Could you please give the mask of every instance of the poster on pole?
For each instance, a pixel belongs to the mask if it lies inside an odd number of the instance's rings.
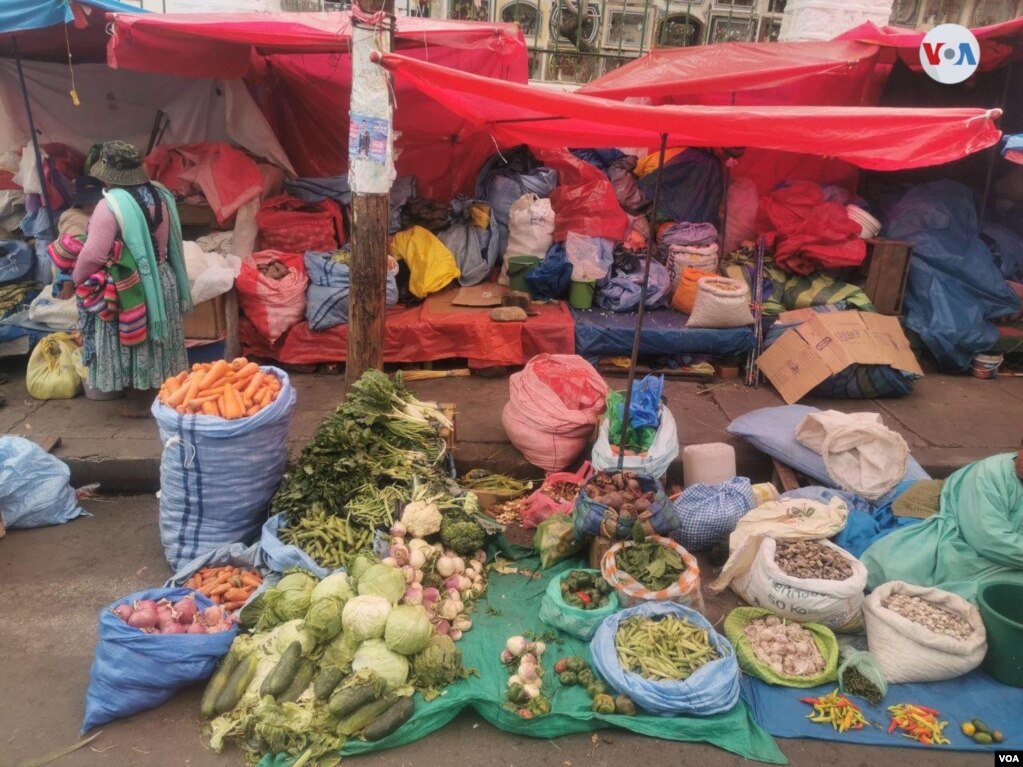
[[[353,159],[367,160],[375,165],[385,165],[387,161],[389,122],[383,118],[352,114],[350,120],[349,147],[349,157]]]

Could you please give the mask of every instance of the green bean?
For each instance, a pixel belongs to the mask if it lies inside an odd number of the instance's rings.
[[[630,618],[620,624],[615,640],[620,664],[626,669],[650,679],[682,681],[686,679],[702,666],[720,656],[710,643],[708,632],[676,617],[670,616],[659,620],[640,618]]]

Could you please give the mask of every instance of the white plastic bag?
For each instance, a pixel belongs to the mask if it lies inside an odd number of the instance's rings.
[[[73,296],[67,299],[54,298],[48,290],[43,290],[31,303],[29,307],[29,319],[33,322],[41,324],[57,331],[69,331],[73,330],[78,321],[78,312],[77,299]]]
[[[603,238],[591,237],[569,231],[565,245],[567,259],[572,265],[572,280],[579,282],[591,282],[605,278],[613,265],[613,253],[614,245],[613,241]]]
[[[758,537],[747,541],[741,561],[735,563],[730,584],[733,591],[750,605],[767,608],[784,618],[803,623],[812,622],[824,625],[836,631],[855,632],[862,627],[862,609],[867,578],[867,568],[849,553],[827,540],[816,541],[821,545],[841,554],[852,566],[852,575],[845,580],[805,579],[789,575],[780,569],[775,562],[777,541],[772,537]],[[747,567],[748,555],[755,545],[755,555]]]
[[[660,412],[660,423],[649,449],[645,455],[624,457],[622,470],[642,473],[654,477],[663,477],[672,463],[679,456],[679,442],[676,422],[670,410],[662,404]],[[602,417],[599,425],[597,438],[592,451],[591,462],[597,471],[618,471],[618,456],[612,452],[609,437],[609,422],[606,417]]]
[[[909,455],[908,445],[900,435],[885,427],[878,413],[858,413],[848,414],[831,410],[808,414],[797,428],[795,436],[800,443],[821,455],[828,473],[840,488],[854,492],[870,500],[881,498],[904,479]]]
[[[880,585],[866,599],[863,606],[869,649],[881,668],[888,683],[930,682],[952,679],[966,674],[981,664],[987,651],[985,627],[978,608],[958,595],[935,588],[916,586],[900,581],[893,581]],[[896,593],[919,597],[966,620],[974,631],[965,641],[941,635],[882,606],[887,597]]]
[[[553,243],[553,236],[555,225],[555,214],[549,198],[541,198],[534,194],[525,194],[513,203],[509,212],[509,231],[507,247],[504,255],[506,260],[511,256],[533,256],[543,259]]]
[[[184,257],[189,280],[192,299],[194,306],[228,292],[234,286],[234,282],[241,270],[241,259],[232,255],[222,255],[212,252],[205,252],[196,242],[184,242],[183,247]]]

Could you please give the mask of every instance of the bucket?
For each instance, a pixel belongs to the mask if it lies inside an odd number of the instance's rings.
[[[1015,687],[1023,687],[1023,584],[1004,581],[994,581],[980,586],[978,592],[978,605],[987,633],[988,650],[983,665],[984,670],[999,681]]]
[[[533,268],[540,263],[540,259],[534,256],[520,255],[508,257],[507,272],[511,289],[517,291],[530,292],[525,280],[526,274]]]
[[[973,357],[971,371],[973,376],[978,379],[987,380],[996,378],[998,369],[1002,363],[1004,358],[1002,354],[978,354]]]
[[[724,443],[705,443],[685,446],[682,451],[683,473],[684,482],[686,487],[696,484],[719,484],[736,476],[736,458],[734,446]]]
[[[570,284],[569,296],[568,300],[571,307],[578,309],[591,309],[596,287],[595,281],[578,281],[572,280]]]

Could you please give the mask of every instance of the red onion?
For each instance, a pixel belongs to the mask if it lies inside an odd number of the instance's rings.
[[[182,634],[187,633],[187,628],[179,623],[175,622],[171,622],[165,626],[160,626],[161,633],[170,635],[171,634]]]
[[[228,631],[232,628],[232,624],[229,622],[221,621],[209,627],[207,633],[211,634],[215,633],[219,633]]]
[[[123,621],[127,622],[128,618],[132,615],[133,611],[132,607],[129,604],[125,603],[114,608],[112,612]]]
[[[155,610],[145,609],[136,609],[127,620],[128,625],[140,629],[151,629],[157,625],[158,619]]]
[[[203,621],[209,628],[220,622],[223,616],[223,612],[220,606],[214,605],[203,609]]]
[[[447,620],[440,620],[436,625],[436,632],[441,635],[448,635],[451,629],[450,624]]]
[[[200,623],[194,623],[186,628],[186,633],[191,634],[207,634],[208,632],[206,627]]]
[[[186,596],[173,605],[173,609],[177,615],[178,622],[185,625],[193,624],[197,611],[197,607],[193,596]]]
[[[157,608],[157,603],[152,600],[140,600],[135,602],[134,609],[137,610],[151,610],[155,612]]]

